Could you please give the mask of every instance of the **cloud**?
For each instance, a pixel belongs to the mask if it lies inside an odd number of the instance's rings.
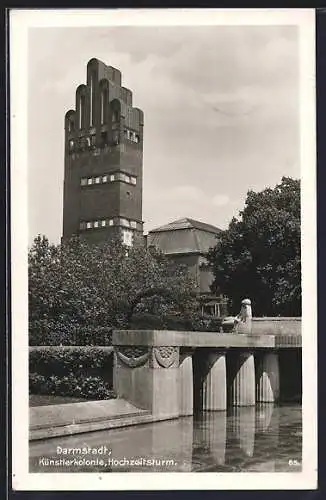
[[[229,195],[223,194],[216,194],[213,196],[209,196],[203,189],[190,185],[179,185],[167,190],[161,190],[158,192],[152,191],[153,203],[155,199],[157,204],[162,202],[169,203],[173,202],[180,206],[190,204],[195,205],[199,204],[203,206],[222,206],[227,205],[230,201]]]
[[[28,163],[29,167],[29,228],[31,237],[40,232],[48,234],[51,240],[59,241],[62,229],[63,161],[63,122],[65,112],[74,106],[76,86],[86,80],[86,65],[89,59],[96,57],[121,70],[124,85],[133,90],[134,104],[144,110],[144,187],[143,196],[144,220],[154,227],[183,216],[204,220],[220,227],[233,217],[235,208],[241,207],[245,193],[251,186],[261,190],[267,185],[275,185],[283,175],[298,176],[300,166],[298,74],[298,40],[296,28],[292,26],[252,26],[162,27],[75,28],[31,29],[29,41]]]
[[[228,195],[218,194],[219,195],[215,195],[212,200],[212,203],[217,206],[222,206],[227,205],[230,201],[230,199]]]

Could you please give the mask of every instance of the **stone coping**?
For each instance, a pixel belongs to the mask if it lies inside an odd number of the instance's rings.
[[[205,347],[230,348],[232,347],[249,348],[261,347],[271,348],[275,348],[275,337],[271,335],[258,335],[236,334],[211,332],[178,331],[162,330],[115,330],[113,333],[113,344],[116,345],[152,346]]]
[[[254,335],[294,335],[301,336],[301,318],[283,318],[279,317],[273,318],[269,318],[252,318],[252,325],[251,334]]]
[[[69,436],[97,431],[114,429],[131,426],[152,423],[179,418],[179,415],[162,415],[154,416],[148,410],[143,410],[137,414],[121,416],[114,418],[109,417],[100,421],[94,421],[90,420],[86,422],[78,424],[70,424],[39,429],[34,429],[30,430],[29,441],[36,444],[41,443],[47,443],[49,439],[59,437]]]
[[[41,351],[46,349],[65,350],[74,350],[78,349],[85,350],[85,351],[91,349],[104,351],[103,350],[110,352],[109,353],[113,351],[115,347],[111,346],[103,346],[95,345],[97,346],[89,345],[90,346],[84,345],[73,345],[69,346],[65,345],[44,345],[40,346],[29,346],[29,350]]]
[[[288,322],[290,321],[301,322],[302,318],[300,317],[256,317],[252,318],[253,323],[254,322],[262,322],[266,321],[279,322]]]
[[[142,411],[127,401],[119,399],[110,399],[108,400],[99,400],[55,405],[35,406],[30,408],[30,427],[35,428],[72,423],[80,423],[89,420],[108,418],[141,412]]]
[[[67,436],[95,431],[124,427],[178,418],[179,414],[168,413],[166,414],[152,415],[149,411],[136,407],[127,400],[118,398],[120,399],[108,400],[100,400],[85,402],[36,407],[30,407],[29,441],[45,440],[61,436]]]

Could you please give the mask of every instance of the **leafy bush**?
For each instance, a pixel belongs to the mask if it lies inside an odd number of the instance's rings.
[[[175,315],[158,316],[147,313],[138,313],[133,316],[130,328],[133,329],[157,329],[164,330],[187,331],[214,331],[219,332],[222,324],[222,318],[216,317],[197,315],[187,319],[181,316]]]
[[[29,324],[29,345],[34,346],[97,346],[108,346],[112,345],[112,328],[100,326],[97,327],[93,326],[89,327],[72,324],[62,324],[44,319],[46,320],[35,320]]]
[[[160,307],[164,301],[173,310],[177,310],[187,318],[198,308],[194,290],[197,285],[185,266],[178,266],[159,251],[141,246],[134,246],[127,251],[118,237],[97,245],[89,244],[82,238],[75,237],[64,241],[58,245],[52,245],[45,236],[38,235],[28,253],[29,305],[29,319],[32,345],[44,343],[41,336],[58,334],[60,338],[68,339],[61,343],[78,343],[69,339],[75,335],[69,330],[80,329],[85,325],[92,328],[105,327],[129,328],[132,316],[144,302],[153,306],[158,299]]]
[[[107,347],[44,347],[38,348],[30,348],[29,355],[29,389],[31,394],[54,395],[76,397],[80,397],[88,399],[107,399],[115,397],[112,387],[113,371],[113,356],[112,349]]]
[[[212,317],[214,318],[209,318],[205,319],[205,325],[206,331],[220,332],[221,331],[222,323],[222,318],[220,317]]]

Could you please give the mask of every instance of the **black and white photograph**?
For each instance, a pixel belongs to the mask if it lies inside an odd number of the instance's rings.
[[[314,9],[64,10],[12,10],[10,18],[12,321],[12,390],[13,488],[29,490],[117,490],[172,489],[201,489],[313,489],[317,487],[317,400],[315,70]]]

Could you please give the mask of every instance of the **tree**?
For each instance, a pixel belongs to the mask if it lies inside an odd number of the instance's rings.
[[[30,327],[41,321],[48,324],[127,328],[130,324],[133,314],[140,310],[144,312],[178,312],[187,319],[195,313],[197,305],[193,292],[195,288],[191,277],[184,268],[175,266],[160,252],[137,247],[128,249],[117,239],[98,245],[91,245],[79,238],[74,238],[59,245],[52,245],[45,236],[38,236],[29,252],[29,313]]]
[[[228,228],[219,235],[219,240],[214,248],[210,250],[208,258],[214,270],[213,292],[222,291],[232,299],[232,305],[233,312],[238,312],[241,300],[246,297],[252,300],[254,315],[259,316],[277,315],[294,316],[301,316],[301,249],[300,196],[300,180],[283,177],[281,182],[274,189],[268,188],[260,192],[248,191],[244,209],[240,213],[238,218],[233,218]]]

